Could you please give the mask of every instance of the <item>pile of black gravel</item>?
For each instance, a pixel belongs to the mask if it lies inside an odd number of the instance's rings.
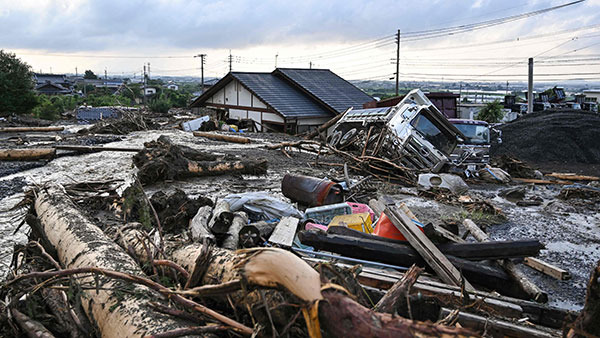
[[[506,154],[531,163],[548,163],[552,162],[594,164],[600,164],[600,114],[577,110],[548,110],[550,111],[538,112],[525,116],[499,127],[502,131],[502,144],[494,145],[491,150],[491,156],[497,156]]]

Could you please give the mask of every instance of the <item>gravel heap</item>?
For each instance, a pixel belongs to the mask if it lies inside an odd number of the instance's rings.
[[[503,144],[494,145],[491,150],[491,156],[509,155],[531,163],[546,163],[553,162],[595,164],[600,164],[600,114],[577,110],[550,110],[526,115],[501,127]]]

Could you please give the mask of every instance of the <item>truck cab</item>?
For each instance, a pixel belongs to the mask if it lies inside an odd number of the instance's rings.
[[[458,167],[467,167],[465,168],[476,170],[488,164],[490,160],[489,152],[491,144],[491,130],[490,126],[487,122],[478,120],[450,119],[449,121],[464,135],[463,142],[459,143],[451,155],[451,159],[453,164]]]
[[[384,157],[409,168],[423,170],[438,171],[450,160],[450,156],[459,142],[462,142],[462,135],[431,102],[422,91],[417,89],[408,93],[396,106],[365,109],[348,110],[334,127],[329,139],[329,144],[339,148],[363,150],[363,154]]]

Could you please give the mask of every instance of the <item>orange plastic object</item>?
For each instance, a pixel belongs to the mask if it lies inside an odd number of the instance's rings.
[[[375,235],[387,238],[399,240],[406,241],[406,239],[402,234],[392,223],[385,214],[383,211],[373,233]],[[420,225],[419,228],[423,233],[424,231]]]

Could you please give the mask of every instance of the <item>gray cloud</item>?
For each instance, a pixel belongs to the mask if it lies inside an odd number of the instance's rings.
[[[66,52],[128,49],[177,48],[242,48],[259,44],[291,45],[296,43],[345,42],[393,34],[398,27],[404,30],[417,30],[444,25],[461,24],[455,19],[469,17],[469,22],[522,12],[551,5],[555,2],[541,1],[534,4],[528,1],[520,1],[512,3],[493,1],[371,1],[348,0],[318,1],[279,1],[273,0],[255,1],[125,1],[113,0],[93,1],[89,0],[67,10],[59,1],[37,8],[23,8],[5,3],[0,14],[0,45],[4,48],[22,48]],[[542,22],[560,23],[564,25],[576,25],[580,22],[598,20],[597,11],[582,11],[583,5],[578,6],[528,21],[522,27],[524,31],[536,28]]]

